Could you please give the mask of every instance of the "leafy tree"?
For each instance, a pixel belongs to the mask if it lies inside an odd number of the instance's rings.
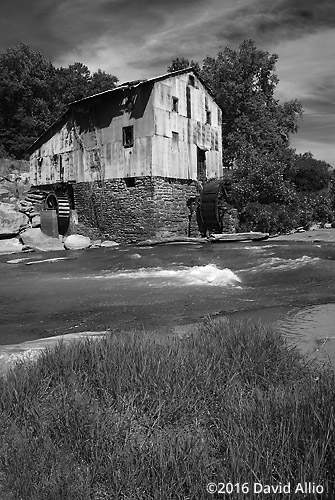
[[[62,110],[66,109],[66,105],[77,100],[114,88],[118,80],[117,77],[108,74],[100,69],[96,72],[92,74],[87,66],[79,62],[77,62],[65,68],[63,67],[56,69],[56,92],[58,96],[62,96],[60,103]]]
[[[310,152],[302,154],[296,156],[295,163],[295,171],[292,175],[292,180],[298,192],[312,192],[319,191],[328,187],[332,177],[330,172],[331,166],[325,162],[315,159]]]
[[[78,62],[71,65],[66,68],[55,68],[40,52],[31,50],[27,44],[21,44],[14,48],[10,48],[0,56],[0,150],[17,158],[23,158],[27,149],[41,133],[51,125],[66,109],[69,103],[96,93],[115,87],[118,78],[99,70],[95,73],[91,74],[87,66]]]
[[[118,81],[118,78],[105,72],[98,68],[97,72],[92,73],[89,89],[91,95],[106,91],[115,87]]]
[[[45,59],[41,53],[33,51],[24,43],[15,48],[9,49],[4,53],[0,55],[0,144],[8,153],[22,158],[26,149],[45,128],[50,125],[54,118],[52,110],[53,95],[49,82],[55,78],[55,70],[51,63]]]
[[[222,132],[223,164],[226,169],[233,170],[229,182],[228,194],[232,203],[241,209],[249,203],[286,203],[294,198],[294,192],[290,176],[294,170],[294,151],[289,148],[289,136],[297,131],[297,123],[302,114],[300,101],[294,100],[281,104],[274,96],[275,90],[279,81],[275,73],[275,67],[278,56],[258,49],[252,40],[245,40],[237,50],[226,48],[215,57],[206,57],[200,69],[200,75],[207,85],[222,110]],[[189,65],[188,60],[182,57],[174,59],[169,69],[178,69]]]
[[[256,149],[250,149],[239,159],[237,168],[233,171],[230,197],[232,202],[237,208],[242,209],[250,203],[255,202],[266,204],[274,203],[281,204],[288,204],[295,201],[295,188],[285,175],[287,167],[284,157],[278,157],[276,152],[272,152],[265,151],[262,155]],[[291,157],[287,156],[287,162],[291,162]]]
[[[294,100],[281,104],[274,98],[274,93],[279,80],[274,72],[278,56],[274,54],[272,55],[257,48],[252,40],[246,40],[241,45],[238,51],[226,48],[216,58],[208,57],[204,60],[201,75],[211,90],[222,110],[223,116],[222,134],[223,138],[223,158],[224,166],[229,168],[233,166],[235,162],[244,156],[244,152],[252,148],[262,154],[266,151],[270,153],[287,148],[289,144],[289,136],[297,131],[297,122],[302,113],[300,101]]]
[[[181,57],[177,57],[173,59],[171,64],[167,69],[168,72],[172,72],[184,69],[191,67],[195,69],[199,74],[201,70],[199,63],[198,63],[193,60],[189,61],[187,58]]]
[[[57,95],[62,95],[62,101],[63,106],[69,103],[80,99],[86,96],[90,83],[90,72],[88,67],[80,62],[77,62],[67,67],[61,67],[56,69],[57,78],[56,81],[56,89]]]
[[[271,152],[289,147],[289,136],[297,131],[297,123],[302,114],[302,109],[300,101],[294,100],[280,104],[274,97],[274,93],[279,80],[274,72],[278,56],[256,48],[254,41],[246,39],[236,51],[227,47],[215,57],[205,57],[201,69],[199,64],[182,57],[175,58],[167,71],[185,68],[191,65],[197,66],[201,76],[213,94],[223,113],[222,125],[223,147],[223,158],[224,166],[230,168],[251,148],[262,153],[266,151]]]

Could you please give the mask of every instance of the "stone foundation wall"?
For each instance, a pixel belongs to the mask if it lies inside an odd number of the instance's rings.
[[[118,179],[100,182],[73,184],[75,208],[78,216],[77,232],[95,238],[107,238],[122,243],[131,243],[157,236],[184,235],[198,236],[199,234],[196,223],[196,216],[194,212],[190,221],[190,211],[187,205],[188,200],[197,194],[196,187],[192,181],[186,180],[171,179],[160,177],[142,177],[138,178]]]
[[[198,236],[200,235],[196,221],[195,205],[193,208],[192,201],[197,197],[197,190],[195,184],[192,180],[178,180],[170,178],[156,177],[154,180],[154,202],[156,217],[156,236],[170,235],[177,236]]]

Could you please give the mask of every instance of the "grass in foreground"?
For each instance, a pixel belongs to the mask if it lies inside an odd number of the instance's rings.
[[[120,500],[161,500],[223,498],[206,494],[206,483],[226,482],[271,485],[311,482],[324,487],[324,496],[309,494],[308,498],[332,498],[335,481],[335,447],[334,424],[335,372],[307,364],[296,351],[289,348],[279,334],[259,324],[209,320],[186,339],[159,343],[138,333],[68,345],[60,344],[52,351],[46,351],[35,364],[18,366],[0,385],[0,497],[4,500],[89,500],[115,499]],[[260,498],[264,496],[238,493],[235,486],[232,498]],[[292,497],[279,492],[265,497],[271,499]],[[297,493],[291,498],[307,498]]]

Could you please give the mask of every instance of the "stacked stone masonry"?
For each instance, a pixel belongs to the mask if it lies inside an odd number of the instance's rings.
[[[74,202],[78,217],[77,232],[96,238],[100,237],[109,238],[121,243],[131,243],[149,238],[175,235],[188,236],[199,236],[196,220],[196,213],[188,208],[189,200],[195,200],[198,194],[195,183],[191,180],[186,180],[157,177],[140,177],[134,178],[109,180],[98,183],[80,183],[74,184]]]

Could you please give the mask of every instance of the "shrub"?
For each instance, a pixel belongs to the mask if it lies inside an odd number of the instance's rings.
[[[248,230],[266,232],[271,234],[286,233],[297,227],[299,224],[299,219],[295,210],[291,207],[279,204],[269,204],[251,203],[240,213],[240,225],[239,229],[242,231],[250,231]]]

